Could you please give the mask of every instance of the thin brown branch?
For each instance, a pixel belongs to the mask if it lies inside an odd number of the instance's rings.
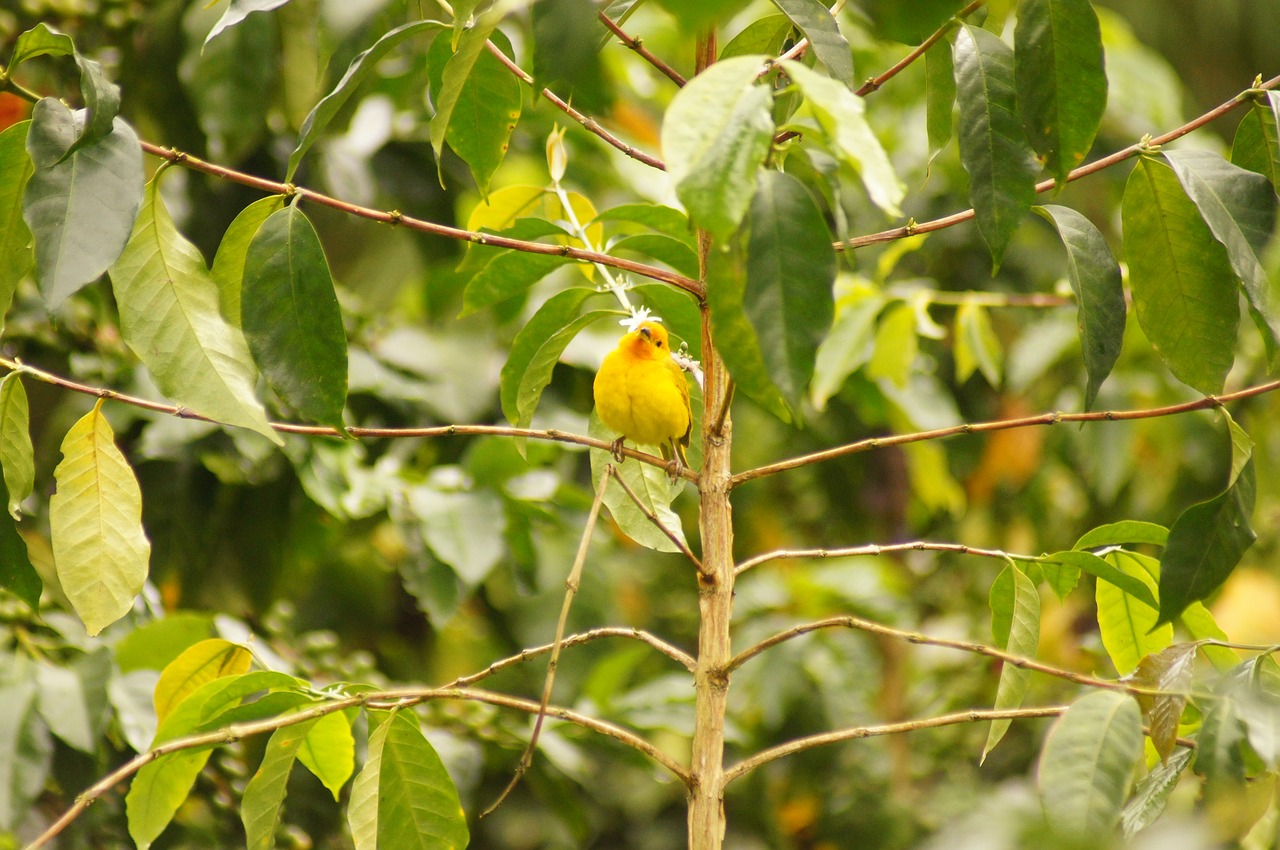
[[[549,89],[543,88],[539,94],[586,129],[627,156],[656,169],[665,171],[666,167],[662,160],[637,149],[614,136],[606,130],[594,119],[580,112]],[[533,85],[535,80],[501,51],[492,41],[488,41],[485,46],[501,63],[526,84]]]
[[[140,145],[145,152],[191,169],[273,194],[293,195],[313,203],[366,219],[471,243],[538,254],[563,256],[586,263],[596,263],[673,285],[701,299],[704,291],[701,283],[668,270],[647,264],[615,257],[599,252],[571,246],[536,242],[476,232],[415,218],[396,211],[378,210],[344,201],[310,189],[263,178],[203,160],[190,154],[143,141]]]
[[[430,438],[479,435],[517,437],[559,442],[612,451],[614,443],[554,429],[539,430],[501,426],[453,424],[440,426],[408,428],[348,427],[345,435],[357,438]],[[221,423],[183,407],[141,398],[106,388],[87,385],[12,359],[0,357],[0,367],[29,376],[36,380],[90,396],[116,401],[143,409],[191,420]],[[270,422],[272,429],[280,433],[338,438],[344,436],[332,427],[280,422]],[[659,456],[624,447],[621,451],[623,455],[666,470],[669,462]],[[684,468],[680,476],[696,485],[699,479],[698,473]]]
[[[669,529],[651,509],[641,501],[639,497],[619,474],[615,479],[626,494],[647,519],[655,526],[701,571],[702,563],[689,548],[684,540]],[[668,465],[668,470],[679,467],[672,467]]]
[[[884,84],[920,58],[931,47],[941,39],[963,19],[967,17],[985,4],[986,0],[973,0],[939,28],[897,63],[879,75],[870,79],[854,93],[859,96],[864,97],[880,89]]]
[[[106,775],[76,797],[76,801],[24,849],[37,850],[58,836],[90,805],[153,761],[174,752],[231,743],[353,707],[366,706],[381,709],[405,708],[435,699],[468,700],[533,713],[540,709],[537,702],[478,689],[458,688],[375,691],[334,700],[289,714],[251,722],[235,724],[215,731],[173,739],[137,755]],[[558,706],[550,706],[545,709],[546,714],[617,740],[645,754],[688,785],[688,771],[659,749],[629,730]]]
[[[1040,557],[972,547],[961,544],[914,541],[898,544],[876,545],[872,544],[860,546],[829,549],[810,549],[798,550],[782,549],[764,553],[745,560],[735,569],[735,575],[739,576],[752,568],[774,560],[807,558],[819,559],[868,555],[877,556],[889,553],[912,551],[938,551],[1015,561],[1034,562],[1042,561]]]
[[[491,814],[505,801],[532,764],[533,757],[550,702],[568,617],[572,603],[578,591],[590,543],[600,512],[609,480],[616,474],[613,464],[607,464],[600,478],[581,536],[580,541],[570,573],[565,582],[565,594],[555,630],[542,693],[532,733],[510,781],[492,804],[478,815],[483,819]]]
[[[1249,100],[1251,94],[1276,88],[1280,83],[1280,76],[1276,76],[1257,86],[1245,90],[1236,96],[1179,127],[1154,138],[1145,139],[1110,155],[1072,170],[1067,177],[1067,182],[1074,181],[1097,172],[1159,145],[1173,141],[1223,116]],[[836,250],[851,250],[870,245],[893,241],[913,235],[944,229],[972,219],[976,213],[971,209],[930,221],[920,223],[912,222],[905,226],[849,239],[835,244]],[[1036,184],[1035,189],[1037,194],[1052,190],[1056,184],[1052,178]]]
[[[1220,407],[1228,403],[1268,393],[1280,388],[1280,379],[1219,396],[1207,396],[1193,401],[1161,407],[1123,411],[1107,411],[1072,413],[1054,412],[1018,418],[960,425],[926,431],[866,439],[857,442],[744,471],[733,476],[733,486],[788,470],[848,455],[886,447],[955,436],[1071,422],[1120,421],[1153,418]]]
[[[695,668],[695,661],[690,655],[650,633],[636,628],[616,627],[602,627],[566,637],[561,642],[562,647],[567,648],[605,638],[616,637],[630,638],[647,644],[692,672]],[[516,666],[536,657],[551,652],[555,647],[555,643],[520,650],[517,654],[494,662],[482,671],[458,678],[445,687],[460,687],[469,686],[511,667]]]
[[[598,18],[618,39],[621,43],[633,51],[678,86],[683,87],[687,81],[682,75],[661,59],[644,47],[641,39],[631,37],[614,21],[603,12],[599,10]]]
[[[744,760],[725,772],[725,784],[745,775],[768,762],[806,750],[844,741],[896,734],[963,723],[983,722],[992,720],[1036,718],[1062,715],[1069,706],[1062,705],[1004,710],[972,710],[930,718],[883,725],[850,728],[803,737],[762,751]]]

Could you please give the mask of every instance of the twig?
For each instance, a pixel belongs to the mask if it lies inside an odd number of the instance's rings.
[[[848,455],[886,447],[967,434],[980,433],[1043,425],[1053,425],[1065,422],[1119,421],[1152,418],[1220,407],[1231,402],[1264,394],[1280,388],[1280,379],[1222,395],[1204,397],[1190,402],[1147,409],[1072,413],[1054,412],[1018,418],[960,425],[926,431],[872,438],[744,471],[733,476],[730,482],[733,486],[788,470]]]
[[[684,667],[690,672],[694,671],[696,663],[690,655],[650,633],[636,628],[614,627],[601,627],[564,638],[560,645],[566,648],[604,638],[615,637],[631,638],[647,644]],[[459,687],[468,686],[535,657],[551,652],[556,647],[554,643],[525,649],[514,655],[494,662],[482,671],[458,678],[445,687]]]
[[[607,441],[553,429],[540,430],[503,426],[453,424],[440,426],[410,428],[348,427],[345,435],[360,438],[428,438],[471,435],[506,436],[553,441],[612,451],[613,444]],[[191,420],[219,423],[215,420],[182,407],[141,398],[110,389],[83,384],[42,369],[0,356],[0,367],[29,376],[39,381],[91,396],[120,402],[143,409]],[[270,427],[277,432],[307,436],[342,437],[333,427],[279,422],[270,422]],[[621,451],[623,455],[665,470],[670,463],[661,457],[625,447]],[[696,485],[699,479],[697,472],[684,468],[680,476]]]
[[[1181,126],[1160,136],[1139,142],[1105,157],[1072,170],[1067,177],[1067,182],[1077,180],[1132,157],[1154,146],[1167,143],[1183,136],[1228,113],[1247,101],[1251,93],[1275,88],[1280,82],[1280,75],[1258,85],[1245,90],[1236,96]],[[930,221],[922,222],[853,238],[834,244],[837,250],[851,250],[870,245],[892,241],[916,234],[941,230],[972,219],[976,213],[971,209]],[[1047,179],[1035,185],[1036,194],[1042,193],[1054,188],[1056,184],[1053,179]]]
[[[550,102],[586,129],[626,155],[644,164],[659,170],[667,170],[664,162],[656,157],[645,153],[625,143],[607,131],[594,119],[582,113],[547,88],[543,88],[540,92],[541,96]],[[534,78],[517,65],[498,48],[493,42],[489,41],[485,45],[493,55],[516,76],[527,84],[533,85]]]
[[[570,573],[565,582],[566,591],[557,623],[540,702],[533,729],[529,740],[510,781],[494,802],[478,815],[482,820],[498,808],[512,792],[531,765],[551,697],[566,625],[572,602],[578,590],[590,543],[603,502],[608,482],[616,474],[613,464],[607,464],[600,478],[593,501],[584,526],[579,545]]]
[[[640,56],[653,67],[677,85],[683,87],[687,81],[682,75],[665,62],[644,47],[641,39],[631,37],[614,21],[603,12],[599,10],[598,15],[599,20],[618,38],[620,42]]]
[[[652,510],[642,502],[638,496],[620,475],[615,475],[616,480],[626,494],[650,522],[654,525],[669,539],[676,545],[683,554],[701,570],[703,564],[692,552],[684,541],[677,535],[665,526]]]
[[[803,737],[762,751],[744,760],[725,772],[724,777],[726,785],[734,780],[771,761],[806,750],[829,744],[877,736],[889,735],[956,724],[982,722],[991,720],[1035,718],[1060,715],[1066,711],[1068,705],[1004,710],[972,710],[930,718],[876,726],[856,727]]]
[[[796,550],[782,549],[764,553],[745,560],[735,570],[736,577],[753,568],[773,560],[807,558],[819,559],[868,555],[879,556],[886,553],[910,551],[938,551],[1009,560],[1032,562],[1041,562],[1040,557],[972,547],[961,544],[915,541],[897,544],[877,545],[872,544],[845,548]]]
[[[901,60],[881,74],[868,80],[854,94],[864,97],[878,90],[887,82],[925,54],[927,50],[946,35],[961,20],[967,17],[985,4],[986,0],[975,0],[959,11]]]

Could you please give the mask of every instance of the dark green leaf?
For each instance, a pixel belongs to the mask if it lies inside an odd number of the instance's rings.
[[[120,109],[121,95],[119,87],[107,80],[100,63],[77,54],[76,61],[81,71],[81,93],[86,107],[83,130],[69,151],[75,151],[106,137],[113,132],[114,123]]]
[[[470,168],[482,196],[487,197],[491,177],[505,157],[511,136],[520,116],[522,104],[521,82],[490,51],[485,50],[478,56],[470,74],[462,84],[445,136],[446,143]],[[433,92],[442,89],[445,68],[453,55],[448,38],[436,38],[427,53]],[[500,30],[494,30],[490,40],[508,56],[513,52],[509,42]]]
[[[1250,525],[1256,490],[1253,462],[1249,461],[1231,486],[1218,496],[1187,508],[1172,525],[1162,564],[1160,586],[1160,623],[1171,622],[1192,602],[1204,599],[1224,582],[1257,536]]]
[[[244,269],[241,321],[250,350],[272,389],[288,404],[309,419],[341,429],[347,390],[347,343],[340,310],[325,253],[312,223],[294,204],[272,214],[257,231],[248,248]]]
[[[240,212],[228,227],[220,243],[211,269],[211,273],[218,287],[220,312],[225,320],[234,327],[239,328],[241,319],[241,299],[246,257],[252,240],[264,222],[273,214],[283,208],[284,196],[275,195],[257,200]]]
[[[754,329],[769,377],[794,411],[798,410],[813,372],[817,347],[829,330],[834,312],[832,286],[836,271],[836,259],[829,230],[815,202],[798,179],[777,171],[762,172],[747,218],[746,281],[743,299],[746,314]]]
[[[1069,208],[1055,205],[1033,208],[1053,224],[1067,250],[1068,275],[1077,300],[1077,321],[1087,377],[1085,409],[1090,409],[1103,382],[1110,373],[1121,351],[1126,317],[1126,307],[1120,268],[1102,234],[1083,215]]]
[[[1039,166],[1026,140],[1018,115],[1014,81],[1014,53],[999,38],[984,30],[964,25],[957,35],[953,53],[959,101],[959,142],[961,161],[970,177],[970,199],[975,210],[978,227],[992,255],[994,268],[998,269],[1005,250],[1013,234],[1030,208],[1035,194],[1034,185]]]
[[[677,194],[693,221],[709,230],[717,239],[724,240],[740,223],[750,204],[758,172],[772,145],[774,129],[770,90],[755,84],[765,56],[742,56],[715,63],[680,90],[670,104],[662,125],[662,145],[670,178],[675,181]]]
[[[229,5],[219,20],[210,31],[204,42],[206,45],[227,28],[237,25],[252,13],[273,10],[286,4],[290,0],[229,0]]]
[[[440,163],[447,132],[471,73],[481,54],[486,51],[486,43],[502,18],[502,10],[491,7],[479,16],[474,25],[464,30],[453,45],[454,53],[444,65],[439,86],[431,95],[436,110],[429,123],[429,134],[436,160]]]
[[[414,21],[395,28],[382,35],[373,45],[355,56],[348,65],[346,72],[330,92],[315,105],[302,124],[297,146],[290,155],[285,181],[292,180],[302,158],[358,87],[376,68],[380,60],[396,47],[409,38],[420,33],[444,28],[445,24],[435,21]]]
[[[7,512],[0,512],[0,588],[13,594],[26,603],[34,610],[38,610],[43,584],[29,558],[26,543],[20,535],[13,517]]]
[[[992,633],[997,647],[1016,656],[1034,658],[1038,648],[1040,632],[1040,600],[1035,585],[1017,565],[1009,564],[997,577],[991,588],[989,598],[992,615]],[[1030,683],[1031,671],[1005,662],[1002,666],[994,706],[996,710],[1020,708]],[[982,761],[1000,741],[1012,722],[1007,718],[993,721],[982,753]]]
[[[1126,694],[1109,691],[1095,691],[1078,700],[1055,724],[1045,742],[1039,764],[1039,786],[1046,816],[1054,832],[1075,842],[1105,841],[1116,825],[1127,797],[1134,766],[1142,752],[1141,716],[1135,701]]]
[[[1260,259],[1276,223],[1277,199],[1273,185],[1263,176],[1230,163],[1217,154],[1195,150],[1164,151],[1165,157],[1216,239],[1225,247],[1231,266],[1241,281],[1249,305],[1264,321],[1264,333],[1269,335],[1271,350],[1280,349],[1280,318],[1272,301],[1270,279]]]
[[[37,279],[50,310],[86,284],[98,278],[120,254],[129,238],[142,199],[143,183],[141,152],[136,134],[128,125],[118,119],[111,134],[66,156],[82,120],[54,98],[44,98],[36,107],[26,146],[37,167],[26,187],[23,215],[35,238]]]
[[[23,196],[34,167],[25,147],[30,121],[17,123],[0,133],[0,328],[3,328],[3,318],[7,313],[19,281],[34,268],[34,260],[32,234],[23,218]]]
[[[522,412],[519,401],[525,377],[543,347],[553,335],[561,331],[577,319],[584,301],[597,293],[592,289],[576,288],[558,293],[546,301],[530,319],[517,335],[511,346],[510,352],[501,372],[500,383],[500,401],[504,416],[515,426],[522,427]],[[533,404],[528,410],[530,418],[538,400],[525,398],[526,404]],[[549,369],[545,375],[549,379]]]
[[[516,395],[516,407],[518,414],[517,427],[526,427],[531,423],[543,391],[550,382],[554,369],[566,347],[582,329],[602,318],[616,314],[615,310],[593,310],[578,316],[564,326],[557,329],[544,339],[537,351],[529,361],[520,379]]]
[[[1268,91],[1265,95],[1253,103],[1237,127],[1231,153],[1231,160],[1234,164],[1266,176],[1275,190],[1280,191],[1280,116],[1280,93]]]
[[[899,0],[866,0],[861,4],[871,18],[877,31],[886,37],[908,44],[919,44],[943,25],[965,5],[964,0],[914,0],[910,3],[904,3]]]
[[[930,153],[935,154],[948,144],[953,132],[956,85],[951,45],[943,39],[925,52],[926,92],[926,122]]]
[[[1015,31],[1015,70],[1019,107],[1027,136],[1060,186],[1065,185],[1067,173],[1082,163],[1097,133],[1107,101],[1107,83],[1099,22],[1089,0],[1022,0],[1019,6]]]
[[[787,39],[794,33],[794,26],[785,14],[771,14],[756,19],[750,23],[736,35],[721,49],[720,60],[743,55],[759,55],[776,56],[782,52]]]
[[[537,254],[524,251],[504,250],[495,254],[466,286],[463,297],[463,307],[460,315],[464,316],[524,293],[534,284],[556,269],[573,260],[560,254]]]
[[[1091,530],[1079,538],[1073,547],[1076,551],[1108,546],[1114,546],[1129,543],[1134,543],[1164,546],[1168,537],[1168,530],[1163,526],[1149,522],[1128,520],[1102,525]]]
[[[1089,552],[1079,551],[1063,551],[1047,556],[1046,560],[1065,564],[1109,582],[1154,610],[1159,609],[1155,596],[1144,582],[1128,574],[1102,558]]]
[[[1127,181],[1122,207],[1125,246],[1135,311],[1146,336],[1178,379],[1205,394],[1220,393],[1233,362],[1239,317],[1238,286],[1226,249],[1217,241],[1170,167],[1150,157],[1141,157]]]
[[[840,32],[835,18],[822,0],[773,0],[774,4],[805,34],[818,60],[824,64],[831,76],[852,90],[856,81],[851,49],[849,43]]]
[[[657,204],[637,204],[624,204],[601,211],[590,224],[597,224],[605,222],[628,222],[638,224],[684,242],[692,246],[693,242],[693,231],[686,215],[682,212],[673,208]]]
[[[612,92],[607,67],[602,63],[596,35],[600,26],[596,19],[596,6],[589,0],[535,0],[531,8],[535,89],[548,88],[588,113],[606,112],[612,99]]]

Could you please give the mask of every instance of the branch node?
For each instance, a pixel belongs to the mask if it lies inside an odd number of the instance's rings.
[[[167,157],[169,162],[176,163],[180,163],[186,160],[188,156],[186,152],[180,150],[175,147],[171,147],[167,149],[168,155]]]
[[[398,226],[403,222],[404,216],[398,209],[394,209],[387,212],[388,223],[393,226]]]
[[[1213,407],[1220,408],[1224,406],[1224,404],[1218,396],[1213,394],[1209,394],[1205,396],[1206,401]]]
[[[299,193],[299,189],[296,184],[290,182],[282,184],[282,188],[284,196],[291,199],[297,197]]]

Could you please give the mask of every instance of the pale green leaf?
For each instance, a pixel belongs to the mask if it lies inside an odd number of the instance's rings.
[[[1165,527],[1157,524],[1143,521],[1125,520],[1096,527],[1080,537],[1073,547],[1076,551],[1108,546],[1114,546],[1129,543],[1135,543],[1164,546],[1167,540],[1169,532]]]
[[[11,372],[0,381],[0,465],[8,495],[8,511],[15,520],[20,519],[22,501],[30,495],[34,486],[34,451],[30,435],[28,399],[19,372]]]
[[[227,8],[219,20],[210,31],[204,41],[206,45],[225,30],[238,24],[253,13],[273,10],[286,4],[290,0],[229,0]]]
[[[867,363],[871,356],[876,318],[886,301],[873,286],[863,285],[838,300],[836,317],[831,331],[818,347],[811,386],[811,402],[819,412],[825,409],[827,401],[840,389],[850,375]]]
[[[252,655],[244,646],[219,638],[208,638],[187,648],[165,667],[155,688],[154,700],[158,722],[163,723],[173,709],[198,688],[218,678],[242,674],[248,671],[252,661]]]
[[[1038,648],[1040,629],[1040,600],[1035,585],[1017,565],[1010,563],[999,575],[991,587],[989,599],[992,616],[992,632],[997,647],[1019,657],[1034,658]],[[1020,707],[1030,684],[1031,671],[1005,662],[1001,668],[1000,678],[993,708],[998,711]],[[982,755],[982,761],[1000,741],[1010,725],[1010,719],[999,719],[992,722]]]
[[[298,758],[304,765],[333,795],[335,802],[339,800],[341,790],[353,773],[355,751],[350,719],[345,712],[334,712],[320,718],[310,729],[298,752]]]
[[[1121,814],[1121,826],[1124,837],[1129,840],[1138,832],[1155,822],[1165,810],[1169,798],[1186,768],[1190,765],[1196,751],[1189,749],[1176,751],[1167,761],[1157,765],[1135,787],[1133,796]]]
[[[388,727],[380,758],[378,795],[377,846],[399,850],[460,850],[468,845],[470,836],[456,787],[436,752],[422,734],[411,711],[394,712],[386,722]]]
[[[1096,590],[1097,615],[1102,642],[1117,671],[1123,676],[1134,672],[1143,657],[1162,651],[1173,642],[1173,629],[1168,623],[1158,626],[1159,614],[1149,604],[1104,579],[1099,579]],[[1142,582],[1154,595],[1161,566],[1154,560],[1138,554],[1120,550],[1106,555],[1106,560],[1124,573]]]
[[[867,376],[876,379],[883,378],[900,387],[906,386],[918,351],[917,323],[914,309],[909,304],[900,303],[883,312],[877,327],[873,353],[867,366]]]
[[[979,370],[990,386],[999,388],[1003,361],[1003,350],[991,324],[988,310],[973,300],[966,300],[958,309],[956,314],[955,345],[956,379],[960,382],[966,381],[975,370]]]
[[[288,778],[302,746],[308,735],[318,722],[318,718],[276,729],[268,740],[260,765],[245,787],[240,812],[246,835],[246,847],[250,850],[273,850],[283,802],[286,794]]]
[[[606,466],[613,463],[616,475],[624,481],[647,509],[654,514],[664,527],[683,542],[685,538],[679,515],[670,506],[682,487],[684,482],[673,482],[663,468],[627,458],[619,465],[607,450],[591,448],[590,452],[593,486],[597,486]],[[605,490],[604,503],[620,529],[637,544],[662,552],[679,552],[680,548],[649,519],[617,482],[611,480]],[[617,436],[601,422],[593,410],[589,423],[588,436],[611,442]]]
[[[29,817],[33,803],[42,791],[51,769],[54,744],[36,709],[37,684],[33,675],[29,674],[20,663],[0,677],[0,703],[5,707],[0,713],[0,830],[12,830]]]
[[[19,281],[34,268],[33,237],[23,217],[23,199],[27,183],[35,168],[25,148],[30,121],[22,121],[0,132],[0,329]]]
[[[840,31],[835,17],[822,0],[772,0],[808,39],[815,55],[826,67],[831,76],[848,88],[853,88],[856,82],[851,47]]]
[[[246,258],[251,241],[265,221],[274,213],[283,208],[284,195],[273,195],[256,201],[241,211],[227,228],[220,243],[211,268],[211,274],[218,287],[220,312],[224,319],[234,327],[240,327],[241,311],[241,298]]]
[[[1179,621],[1195,641],[1210,639],[1227,642],[1230,638],[1218,625],[1211,612],[1199,601],[1190,604],[1179,616]],[[1225,646],[1203,645],[1200,649],[1218,672],[1226,672],[1240,663],[1240,654],[1235,650]]]

